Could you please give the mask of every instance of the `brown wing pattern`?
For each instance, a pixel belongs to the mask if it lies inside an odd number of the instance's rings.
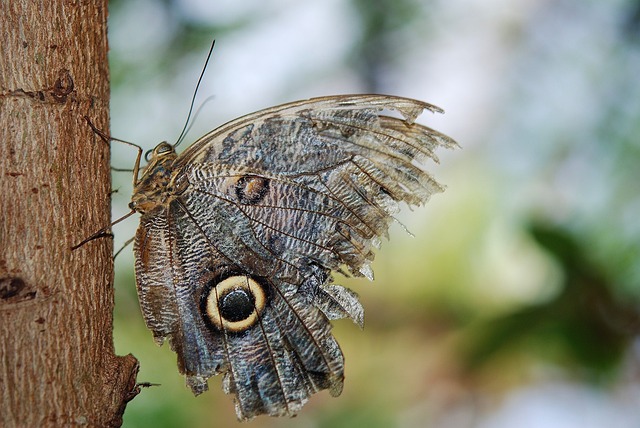
[[[159,341],[167,337],[178,355],[179,365],[195,394],[205,390],[208,377],[225,372],[223,386],[226,392],[236,394],[236,409],[240,420],[264,413],[272,415],[295,414],[311,394],[325,388],[338,396],[343,386],[343,356],[331,332],[328,320],[347,316],[362,324],[362,310],[354,293],[331,283],[330,271],[337,270],[373,278],[369,265],[380,236],[384,236],[400,202],[418,206],[442,188],[421,166],[426,159],[437,160],[433,152],[438,147],[455,147],[455,141],[413,121],[422,110],[440,111],[436,107],[417,101],[387,96],[341,96],[308,100],[264,110],[231,122],[203,137],[169,164],[149,165],[135,193],[153,194],[154,203],[147,203],[136,239],[136,274],[142,308],[147,324]],[[153,172],[172,177],[159,190]],[[381,109],[398,110],[404,119],[380,115]]]

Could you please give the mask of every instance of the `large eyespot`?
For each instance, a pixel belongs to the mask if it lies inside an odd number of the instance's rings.
[[[230,276],[211,287],[204,303],[205,316],[217,329],[233,332],[241,332],[253,326],[264,309],[267,300],[263,286],[247,275]]]

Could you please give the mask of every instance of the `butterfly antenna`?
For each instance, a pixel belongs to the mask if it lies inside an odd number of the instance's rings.
[[[178,146],[183,140],[187,132],[189,127],[189,123],[193,110],[198,90],[204,75],[214,48],[215,44],[215,40],[213,40],[210,48],[203,68],[200,75],[196,86],[193,94],[189,110],[184,126],[175,144],[174,143],[174,148]]]
[[[216,98],[213,94],[212,96],[210,96],[201,104],[200,105],[193,115],[193,119],[189,125],[185,132],[185,135],[189,133],[195,123],[196,122],[199,115],[206,104]]]

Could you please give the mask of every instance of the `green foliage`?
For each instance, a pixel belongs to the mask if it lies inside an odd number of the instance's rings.
[[[587,246],[565,230],[547,225],[531,225],[530,233],[537,242],[561,267],[563,280],[560,293],[549,301],[525,306],[485,322],[480,322],[468,333],[467,352],[467,370],[473,372],[500,352],[525,352],[552,359],[556,363],[586,375],[589,380],[610,379],[622,358],[626,349],[631,345],[637,333],[636,329],[640,322],[640,314],[635,306],[617,296],[612,282],[590,258],[586,252]]]

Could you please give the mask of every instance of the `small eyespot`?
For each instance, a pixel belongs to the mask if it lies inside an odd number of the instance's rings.
[[[235,188],[236,196],[240,203],[247,205],[253,205],[257,204],[265,198],[269,190],[269,179],[263,177],[248,175],[240,177],[237,181]]]
[[[233,332],[242,332],[253,326],[258,320],[266,304],[266,295],[263,286],[250,277],[243,275],[228,277],[211,287],[206,298],[204,309],[206,318],[218,329]]]

